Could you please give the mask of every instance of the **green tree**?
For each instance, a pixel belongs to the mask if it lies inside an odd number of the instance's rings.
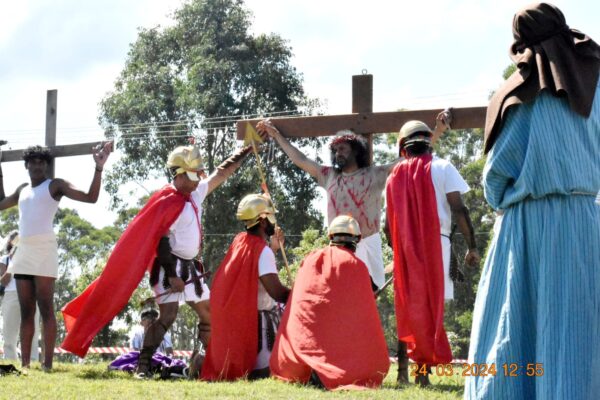
[[[249,32],[252,16],[240,0],[190,0],[174,13],[172,26],[164,28],[141,29],[137,39],[132,45],[125,65],[112,91],[102,100],[100,121],[109,136],[115,136],[123,156],[106,176],[106,188],[114,198],[113,207],[123,207],[123,200],[117,191],[121,185],[132,180],[141,181],[153,177],[165,176],[164,165],[167,155],[177,145],[186,144],[190,136],[203,148],[206,167],[211,171],[234,149],[236,143],[233,133],[235,120],[244,116],[277,112],[295,112],[299,109],[312,110],[318,102],[307,99],[303,92],[301,76],[290,63],[292,52],[286,41],[276,34],[254,36]],[[230,234],[242,228],[235,220],[235,208],[244,194],[259,191],[259,182],[252,158],[240,170],[205,201],[203,220],[205,236],[203,254],[207,267],[214,270],[222,258],[231,239]],[[313,180],[293,166],[277,148],[262,155],[269,170],[278,172],[269,174],[269,185],[280,214],[280,223],[287,233],[301,233],[306,227],[319,225],[320,215],[310,206],[317,194]],[[299,140],[301,146],[319,146],[319,140]]]
[[[0,229],[0,237],[5,237],[10,232],[14,230],[18,230],[18,211],[17,207],[13,207],[8,209],[0,211],[0,222],[1,220]]]

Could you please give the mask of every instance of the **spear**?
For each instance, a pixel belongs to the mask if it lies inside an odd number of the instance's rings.
[[[264,172],[261,159],[260,159],[257,148],[257,142],[262,143],[263,141],[251,124],[247,122],[246,126],[246,130],[244,140],[244,146],[252,145],[253,152],[255,156],[257,161],[257,165],[259,173],[261,180],[261,187],[264,192],[269,198],[275,209],[275,207],[266,182],[266,178]],[[285,267],[290,281],[292,283],[292,277],[283,243],[278,239]],[[277,228],[277,222],[276,225]]]
[[[140,302],[140,306],[143,307],[152,304],[157,300],[162,297],[165,296],[172,294],[178,293],[179,292],[174,292],[169,288],[170,289],[161,294],[149,297],[145,299]],[[199,275],[198,274],[198,279],[204,278],[209,276],[211,273],[211,271],[208,271]],[[190,279],[184,282],[184,286],[187,286],[189,284],[194,282],[194,278],[190,278]]]
[[[394,279],[394,277],[392,276],[386,281],[382,287],[375,291],[374,295],[376,298],[392,283]]]

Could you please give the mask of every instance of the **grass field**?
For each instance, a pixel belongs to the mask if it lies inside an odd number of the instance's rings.
[[[135,379],[127,373],[108,371],[105,363],[82,365],[57,363],[52,373],[46,373],[41,370],[39,364],[33,364],[27,375],[16,376],[10,375],[0,377],[0,399],[123,399],[127,400],[138,399],[159,400],[219,398],[218,399],[381,399],[462,399],[464,379],[460,376],[440,377],[432,375],[431,380],[433,384],[430,388],[422,389],[412,384],[400,389],[395,385],[396,373],[394,364],[384,382],[383,388],[376,390],[331,392],[300,385],[293,385],[270,379],[250,382],[240,381],[233,383],[208,383],[196,381],[163,381],[159,380],[141,381]]]

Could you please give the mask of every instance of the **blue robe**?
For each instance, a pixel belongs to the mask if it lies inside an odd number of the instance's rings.
[[[594,200],[600,186],[600,90],[599,84],[590,117],[586,119],[570,110],[566,99],[554,97],[544,91],[531,103],[516,106],[509,110],[502,132],[488,156],[484,172],[484,187],[486,199],[493,208],[505,212],[497,224],[481,276],[475,305],[469,355],[469,363],[496,365],[496,376],[467,378],[465,390],[465,399],[591,399],[600,396],[600,209]]]

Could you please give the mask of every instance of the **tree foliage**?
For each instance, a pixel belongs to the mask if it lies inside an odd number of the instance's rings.
[[[118,148],[124,154],[107,177],[106,188],[114,198],[113,207],[123,207],[123,200],[119,194],[119,186],[131,181],[143,181],[151,177],[165,176],[164,165],[167,155],[177,145],[186,144],[190,136],[203,148],[206,166],[211,171],[235,149],[234,120],[250,115],[313,109],[316,101],[307,99],[302,88],[302,77],[290,63],[292,52],[286,41],[276,34],[253,36],[249,31],[253,18],[241,0],[191,0],[173,14],[173,26],[141,29],[137,39],[131,46],[126,63],[112,91],[102,100],[100,121],[109,135],[116,135]],[[203,222],[205,235],[203,255],[209,268],[214,269],[221,260],[232,237],[242,227],[235,219],[235,210],[243,195],[259,191],[259,182],[252,156],[243,167],[205,201]],[[269,170],[278,172],[270,175],[269,186],[281,216],[280,223],[287,232],[298,234],[311,225],[318,226],[321,216],[310,206],[316,195],[314,180],[291,165],[286,156],[277,150],[261,155]],[[319,140],[302,140],[298,145],[319,145]]]

